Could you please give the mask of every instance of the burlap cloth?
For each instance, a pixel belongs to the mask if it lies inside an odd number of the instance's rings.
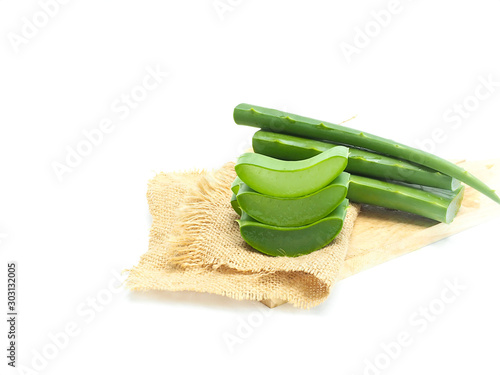
[[[281,299],[301,308],[313,307],[324,301],[338,277],[347,252],[349,239],[359,208],[356,204],[350,206],[340,235],[329,245],[318,251],[297,258],[272,257],[259,253],[246,244],[240,236],[236,213],[232,209],[230,203],[231,192],[230,185],[235,178],[234,163],[228,163],[215,172],[194,171],[183,173],[160,173],[149,182],[147,197],[153,221],[150,233],[149,249],[141,258],[138,265],[129,270],[126,286],[132,290],[156,290],[209,292],[237,299],[261,300],[270,299]]]

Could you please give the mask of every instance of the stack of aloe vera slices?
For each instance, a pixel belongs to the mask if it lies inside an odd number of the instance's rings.
[[[341,231],[348,206],[347,193],[350,179],[349,174],[344,172],[348,159],[348,148],[338,145],[310,158],[298,161],[285,161],[255,153],[248,153],[241,155],[235,167],[238,176],[232,185],[233,196],[231,202],[235,211],[241,215],[239,222],[241,235],[247,243],[258,251],[275,256],[297,256],[307,254],[323,247],[332,241]]]
[[[261,128],[253,137],[253,148],[257,155],[270,157],[285,163],[307,161],[343,146],[348,147],[348,161],[345,170],[349,175],[347,198],[351,201],[414,213],[444,223],[451,223],[459,211],[464,193],[463,182],[500,204],[500,199],[497,194],[481,181],[457,165],[429,153],[380,137],[343,126],[262,107],[240,104],[234,109],[234,119],[237,124]]]

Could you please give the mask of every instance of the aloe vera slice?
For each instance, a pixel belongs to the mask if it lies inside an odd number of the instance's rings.
[[[239,186],[243,181],[237,176],[234,181],[233,181],[231,185],[231,189],[233,193],[234,194],[238,194]]]
[[[309,194],[322,188],[334,180],[345,168],[347,164],[348,148],[341,146],[337,146],[308,159],[297,161],[285,161],[254,153],[246,153],[240,156],[235,166],[235,170],[239,178],[246,184],[256,191],[263,194],[279,197],[297,197]]]
[[[244,240],[253,248],[265,254],[273,256],[282,256],[295,257],[307,254],[322,248],[331,242],[341,231],[349,203],[346,198],[334,211],[327,216],[315,222],[308,225],[295,227],[279,227],[261,223],[252,218],[243,211],[241,219],[238,222],[240,226],[240,232]]]
[[[360,176],[351,175],[347,197],[354,202],[369,204],[380,206],[387,208],[400,210],[416,214],[445,223],[451,223],[457,214],[464,196],[464,186],[454,191],[445,190],[421,186],[414,187],[391,183]]]
[[[276,197],[262,194],[257,192],[244,183],[241,184],[237,195],[237,199],[239,206],[244,212],[261,223],[277,226],[287,227],[302,226],[315,222],[331,213],[346,197],[349,180],[349,174],[344,172],[328,185],[317,191],[301,197],[291,198]]]
[[[233,193],[230,202],[232,207],[235,212],[239,215],[243,214],[237,200],[237,196]]]
[[[455,190],[461,187],[460,181],[454,178],[431,169],[402,160],[350,147],[346,172],[379,179],[400,181],[450,190]],[[335,146],[331,143],[278,133],[259,130],[254,135],[252,140],[254,152],[284,160],[302,160],[319,154]]]

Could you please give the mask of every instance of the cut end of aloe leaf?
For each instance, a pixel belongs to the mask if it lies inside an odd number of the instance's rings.
[[[452,178],[451,187],[450,191],[451,190],[454,191],[459,189],[463,186],[460,180],[456,179],[457,178]]]
[[[454,199],[452,200],[447,209],[445,223],[449,224],[454,220],[458,213],[462,203],[464,196],[465,188],[462,186],[460,190]]]

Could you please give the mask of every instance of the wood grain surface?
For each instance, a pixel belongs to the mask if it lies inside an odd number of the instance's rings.
[[[351,238],[348,252],[340,276],[340,280],[400,256],[411,252],[430,244],[475,226],[500,214],[500,205],[491,200],[470,187],[466,186],[464,198],[461,209],[452,224],[444,224],[412,214],[372,206],[364,205],[356,221]],[[500,188],[500,159],[484,161],[459,161],[458,164],[485,182],[493,188]],[[282,300],[269,299],[260,302],[271,308],[278,306],[287,302]]]

